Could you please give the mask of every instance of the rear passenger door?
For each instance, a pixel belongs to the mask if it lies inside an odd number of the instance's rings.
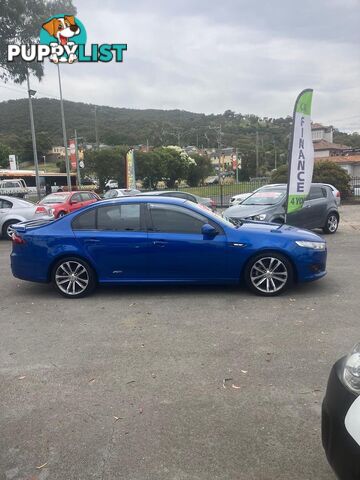
[[[304,204],[304,208],[306,212],[306,216],[307,228],[318,228],[324,226],[327,212],[327,208],[328,200],[327,196],[328,192],[325,187],[317,186],[311,186],[309,194],[307,199]]]

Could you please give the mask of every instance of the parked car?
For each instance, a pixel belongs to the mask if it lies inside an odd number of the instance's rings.
[[[219,184],[219,176],[217,175],[215,176],[211,176],[206,178],[204,182],[206,186],[207,185],[212,185]]]
[[[50,208],[51,213],[56,219],[81,208],[97,201],[101,199],[97,194],[93,192],[81,191],[75,191],[73,192],[58,192],[50,194],[43,198],[39,203],[39,205],[43,205]]]
[[[4,180],[0,180],[0,195],[10,196],[14,196],[19,198],[23,198],[30,192],[24,180],[22,179],[6,179]]]
[[[170,197],[179,198],[193,202],[204,206],[214,211],[216,210],[216,205],[214,201],[210,198],[206,198],[190,193],[179,191],[154,191],[150,192],[143,192],[138,195],[153,196],[163,196]]]
[[[115,179],[110,179],[110,181],[109,179],[105,185],[105,189],[107,190],[112,189],[117,189],[118,187],[118,181],[114,180]]]
[[[340,480],[358,480],[360,476],[360,344],[357,344],[349,354],[336,362],[331,371],[322,408],[322,442],[329,462]]]
[[[264,221],[283,224],[285,220],[286,194],[286,184],[278,185],[268,185],[260,188],[239,205],[230,207],[224,211],[223,215],[226,219],[230,219],[235,222],[246,220]],[[340,218],[336,201],[330,188],[323,184],[311,184],[309,196],[305,201],[302,209],[287,215],[286,224],[309,229],[322,228],[325,233],[332,234],[336,232],[338,228]]]
[[[263,188],[263,186],[256,189],[251,192],[239,194],[235,195],[230,199],[229,206],[232,206],[240,204],[250,196],[254,193]],[[283,185],[281,184],[272,184],[273,187],[279,185]]]
[[[141,190],[131,189],[111,189],[106,192],[103,197],[105,199],[109,199],[121,197],[126,196],[134,196],[142,192],[139,191]]]
[[[10,240],[14,231],[13,226],[17,223],[40,218],[50,218],[50,209],[44,206],[36,205],[25,200],[14,197],[6,196],[0,196],[0,233],[3,238]]]
[[[69,298],[81,297],[91,292],[97,284],[160,284],[234,284],[245,283],[253,292],[266,296],[272,296],[282,293],[294,282],[305,282],[318,279],[326,275],[326,243],[321,237],[311,232],[291,227],[276,227],[272,224],[246,223],[238,227],[199,205],[182,199],[159,196],[137,196],[99,202],[78,212],[74,212],[60,219],[37,226],[22,224],[16,225],[11,256],[12,275],[20,279],[38,282],[52,282],[58,292]]]

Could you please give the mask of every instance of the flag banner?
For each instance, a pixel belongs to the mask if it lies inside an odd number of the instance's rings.
[[[135,167],[135,164],[134,149],[131,149],[127,152],[126,157],[126,164],[125,162],[126,167],[125,171],[126,179],[126,188],[129,189],[136,189]]]
[[[301,92],[296,101],[294,110],[293,121],[293,129],[291,150],[291,155],[289,159],[289,168],[287,192],[287,208],[286,213],[292,213],[302,208],[305,200],[309,193],[312,180],[314,163],[314,151],[311,130],[311,109],[313,89],[306,89]]]
[[[9,162],[10,170],[17,170],[17,166],[16,157],[15,155],[9,155]]]
[[[70,138],[69,143],[70,158],[71,168],[74,170],[76,170],[77,166],[76,149],[75,139],[71,139]]]

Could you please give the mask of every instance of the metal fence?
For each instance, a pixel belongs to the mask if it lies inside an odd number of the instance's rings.
[[[360,177],[351,177],[350,184],[350,186],[353,196],[357,198],[360,198]]]

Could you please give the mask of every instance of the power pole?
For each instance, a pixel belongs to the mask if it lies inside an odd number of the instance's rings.
[[[30,122],[31,126],[31,130],[33,150],[34,164],[35,168],[36,182],[36,187],[38,200],[42,199],[41,198],[41,191],[40,184],[39,169],[37,151],[36,139],[34,121],[32,103],[32,97],[36,92],[30,89],[29,72],[28,74],[28,70],[26,75],[27,79],[28,95],[29,102]]]
[[[275,139],[273,140],[274,146],[274,167],[276,171],[277,168],[277,156],[276,143]]]
[[[94,115],[95,117],[95,129],[96,147],[98,151],[99,149],[99,136],[98,132],[97,115],[97,106],[95,105]]]
[[[259,144],[259,139],[258,130],[256,130],[256,177],[258,177],[259,163],[259,147],[258,142]]]
[[[75,141],[75,152],[76,156],[77,172],[77,180],[79,188],[81,188],[81,179],[79,162],[78,145],[78,141],[77,132],[76,128],[74,133],[75,133],[74,137]]]
[[[60,71],[59,64],[57,64],[58,74],[59,87],[60,97],[61,113],[62,125],[63,135],[63,139],[65,150],[65,161],[66,167],[67,181],[68,191],[71,191],[71,183],[70,168],[68,152],[67,138],[66,131],[65,120],[63,102]]]

